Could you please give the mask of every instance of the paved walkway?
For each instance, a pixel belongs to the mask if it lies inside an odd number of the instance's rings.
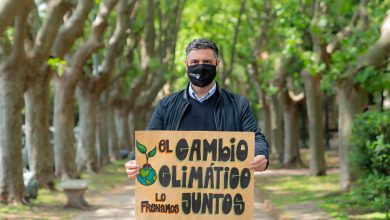
[[[107,193],[103,193],[96,201],[90,203],[94,204],[90,209],[83,212],[74,219],[77,220],[87,220],[91,219],[96,220],[106,219],[125,220],[129,220],[134,219],[135,214],[134,210],[135,204],[134,198],[135,194],[134,187],[134,181],[128,181],[130,182],[117,188],[117,189]],[[255,201],[254,220],[273,220],[273,218],[265,211],[265,207],[258,195],[259,192],[256,189]],[[88,199],[88,195],[86,198]]]
[[[135,203],[134,198],[135,194],[134,187],[134,180],[128,180],[128,182],[114,190],[106,193],[102,193],[99,197],[92,202],[93,206],[76,217],[75,220],[87,220],[92,219],[94,220],[109,219],[128,220],[135,219]],[[324,211],[319,208],[317,204],[306,202],[283,207],[280,209],[276,209],[269,200],[267,200],[266,195],[257,189],[255,189],[255,201],[254,220],[273,220],[277,219],[288,220],[293,220],[297,219],[302,220],[329,220],[331,219]],[[261,181],[262,176],[298,175],[307,175],[310,171],[307,169],[288,170],[280,169],[278,170],[271,170],[261,173],[256,173],[255,177],[257,181]],[[328,173],[335,173],[339,171],[337,169],[328,170]]]
[[[125,220],[134,219],[135,213],[134,214],[135,200],[134,181],[129,181],[127,184],[123,185],[112,191],[102,194],[96,201],[92,202],[92,206],[88,211],[83,212],[74,219],[77,220],[85,220],[94,219],[92,220],[108,219]],[[86,198],[88,199],[88,195]]]

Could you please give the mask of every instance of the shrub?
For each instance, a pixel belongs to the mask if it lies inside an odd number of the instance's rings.
[[[357,116],[352,131],[350,157],[350,161],[353,169],[357,175],[357,179],[354,190],[352,192],[358,202],[377,209],[385,210],[389,208],[390,186],[390,111],[385,112],[366,112]]]
[[[351,164],[353,168],[359,176],[371,173],[376,173],[382,175],[389,175],[390,169],[390,112],[366,112],[359,115],[356,117],[352,131],[350,157]]]

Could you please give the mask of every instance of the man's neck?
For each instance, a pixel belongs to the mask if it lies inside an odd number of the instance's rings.
[[[204,87],[199,87],[192,84],[191,83],[192,89],[193,89],[195,93],[198,98],[203,98],[210,90],[214,85],[215,81],[214,81],[208,85]]]

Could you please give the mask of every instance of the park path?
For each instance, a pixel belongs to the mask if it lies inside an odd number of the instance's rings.
[[[135,219],[135,212],[134,210],[135,206],[134,195],[135,197],[134,185],[134,181],[129,179],[126,184],[120,186],[114,190],[109,192],[103,193],[96,199],[94,199],[92,207],[75,217],[74,220],[90,220],[88,219],[97,220],[107,219],[124,220],[128,220]],[[256,189],[255,202],[254,219],[257,220],[274,220],[264,209],[264,205],[258,195],[259,193]],[[88,194],[86,198],[88,201]]]
[[[96,220],[107,219],[130,220],[135,218],[135,203],[134,198],[135,194],[134,187],[134,180],[127,180],[126,183],[109,192],[102,193],[92,202],[93,206],[74,218],[76,220],[87,220],[91,219]],[[277,209],[272,204],[259,189],[255,188],[255,201],[254,220],[272,220],[276,219],[289,220],[297,219],[302,220],[332,220],[324,211],[320,209],[316,203],[310,203],[306,202],[287,206]],[[309,175],[309,169],[279,169],[277,170],[268,170],[264,172],[255,174],[256,182],[261,182],[262,176],[298,175]],[[339,169],[330,169],[327,173],[337,173]]]

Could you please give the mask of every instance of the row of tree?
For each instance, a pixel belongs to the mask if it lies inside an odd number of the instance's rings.
[[[324,144],[325,124],[323,120],[325,105],[333,105],[324,101],[324,95],[337,97],[338,119],[338,143],[340,162],[340,189],[345,190],[350,188],[354,178],[349,161],[349,150],[352,125],[355,115],[364,111],[369,103],[367,97],[372,96],[376,91],[381,98],[388,87],[387,71],[390,41],[389,29],[390,15],[387,11],[389,1],[327,1],[315,0],[298,2],[286,1],[280,4],[270,1],[264,1],[263,26],[254,44],[261,44],[255,47],[254,55],[258,58],[252,62],[248,71],[254,81],[260,83],[257,87],[257,92],[262,98],[264,127],[271,138],[273,149],[282,159],[283,164],[288,166],[295,162],[299,161],[299,144],[298,113],[301,97],[295,95],[297,91],[302,92],[305,97],[307,114],[310,152],[310,170],[312,175],[326,175],[326,168],[324,152]],[[267,78],[261,77],[261,73],[255,71],[274,72]],[[379,82],[371,91],[368,87],[372,85],[373,78]],[[366,74],[366,79],[359,81],[360,76]],[[377,30],[382,21],[381,30]]]
[[[119,149],[130,151],[134,142],[133,130],[144,129],[155,101],[165,94],[182,88],[188,82],[183,65],[176,65],[185,59],[184,48],[192,38],[205,37],[214,40],[219,45],[222,64],[218,71],[220,85],[248,97],[263,129],[271,144],[271,152],[287,167],[299,162],[300,129],[308,124],[310,154],[310,169],[312,175],[326,175],[324,151],[324,109],[329,107],[338,109],[338,123],[340,162],[340,189],[349,189],[353,177],[348,160],[349,145],[352,123],[355,115],[364,110],[369,101],[381,98],[378,103],[382,102],[389,83],[387,67],[390,50],[390,17],[386,10],[390,7],[390,0],[305,0],[299,1],[281,0],[242,0],[238,2],[227,0],[210,1],[159,0],[51,0],[47,1],[17,0],[2,0],[0,6],[0,195],[0,201],[12,203],[22,202],[24,194],[21,155],[22,124],[25,123],[30,166],[41,187],[52,187],[55,175],[63,179],[79,177],[80,170],[95,172],[110,161],[118,158]],[[49,126],[54,124],[54,151],[51,146]]]
[[[259,102],[258,114],[260,126],[270,141],[273,154],[287,167],[300,163],[299,147],[301,142],[301,131],[304,126],[309,133],[310,161],[310,171],[313,176],[326,174],[326,164],[324,151],[325,135],[330,123],[338,132],[340,164],[340,189],[345,190],[350,188],[354,178],[349,161],[349,151],[352,124],[356,114],[363,112],[372,104],[383,110],[384,98],[388,97],[390,81],[388,69],[390,38],[389,33],[390,11],[390,1],[345,0],[337,1],[330,0],[278,1],[269,0],[263,1],[243,0],[236,4],[221,0],[219,5],[197,1],[188,2],[188,8],[200,8],[200,11],[192,11],[192,15],[183,17],[184,26],[179,35],[179,42],[192,36],[205,36],[216,40],[221,47],[223,63],[219,71],[221,84],[249,97],[254,102]]]
[[[23,201],[24,191],[22,169],[21,145],[23,117],[21,110],[25,109],[24,114],[30,168],[35,174],[40,186],[53,187],[54,175],[63,179],[80,177],[78,172],[85,169],[90,172],[96,172],[99,165],[104,166],[110,159],[118,159],[119,148],[130,150],[128,115],[130,111],[136,112],[150,107],[160,89],[165,82],[164,73],[173,69],[175,45],[184,0],[163,1],[107,0],[96,1],[92,0],[74,1],[76,0],[25,1],[3,0],[0,7],[1,41],[0,94],[0,159],[0,198],[1,202],[16,203]],[[134,74],[126,96],[123,86],[123,77],[132,71],[132,63],[135,58],[140,64],[140,74]],[[78,109],[77,148],[74,146],[75,102],[77,96]],[[55,86],[53,119],[50,115],[50,93],[51,81]],[[51,121],[54,126],[54,151],[50,144],[50,133],[49,128]],[[135,47],[140,51],[140,57],[135,57]]]

